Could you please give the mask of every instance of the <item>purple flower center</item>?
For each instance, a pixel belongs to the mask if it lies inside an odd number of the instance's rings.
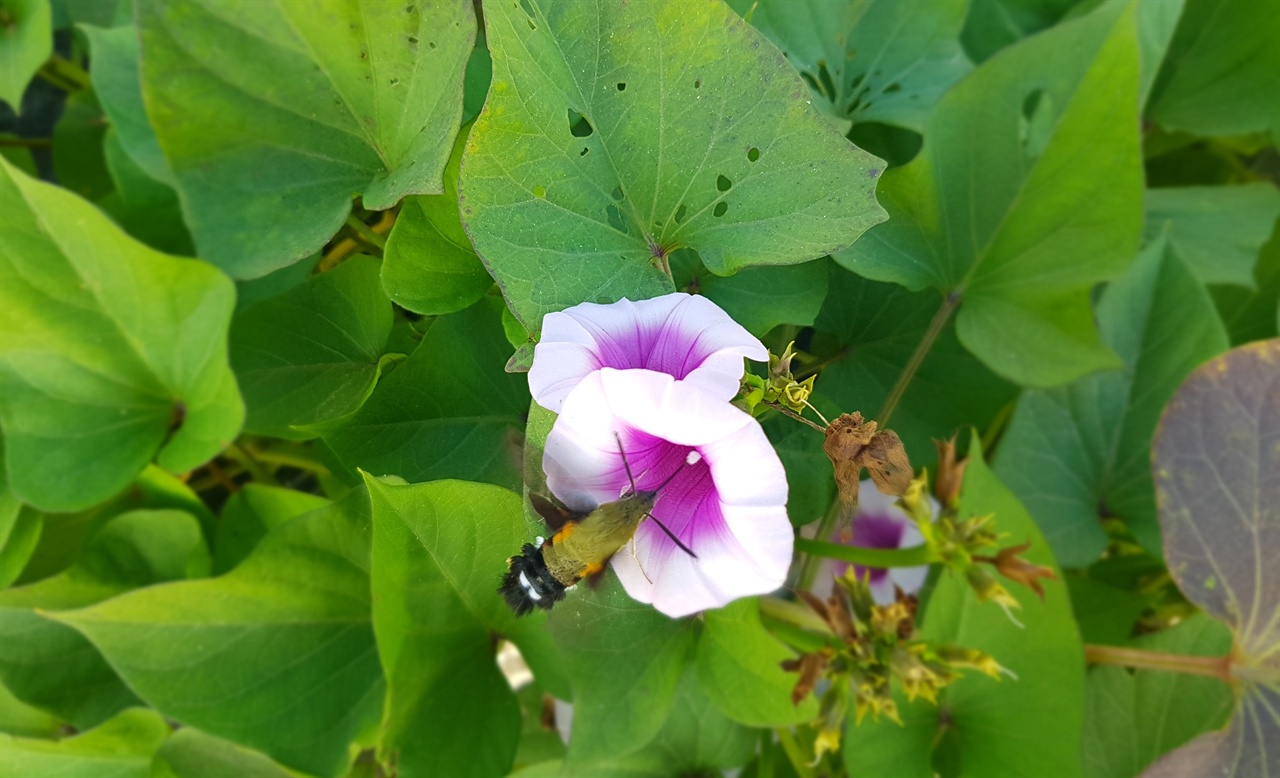
[[[907,526],[902,519],[886,514],[874,514],[858,513],[853,524],[853,535],[850,545],[857,547],[875,549],[896,549],[900,548]],[[889,570],[882,568],[868,568],[854,564],[855,575],[860,577],[869,574],[872,585],[885,581],[889,575]],[[849,564],[844,563],[836,563],[835,570],[836,575],[843,575]],[[839,542],[838,535],[835,541]]]
[[[595,338],[598,351],[595,369],[610,367],[618,369],[647,369],[669,374],[681,380],[703,363],[714,350],[704,347],[701,334],[692,338],[679,327],[678,311],[669,318],[658,324],[638,322],[628,332],[611,334],[592,321],[580,318],[576,320]]]
[[[690,453],[698,450],[694,447],[675,444],[661,438],[633,429],[622,433],[623,449],[639,490],[660,489],[652,514],[697,555],[700,545],[711,541],[736,546],[737,542],[726,524],[710,468],[704,457],[691,464],[687,463]],[[664,561],[673,553],[685,553],[655,524],[648,519],[639,526],[637,536],[644,535],[656,561]],[[621,472],[621,483],[626,486],[626,474]]]

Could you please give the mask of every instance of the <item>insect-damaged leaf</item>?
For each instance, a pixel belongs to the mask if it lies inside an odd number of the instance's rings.
[[[796,264],[847,246],[885,216],[874,200],[874,183],[882,164],[847,141],[809,105],[808,89],[775,48],[722,4],[679,1],[598,4],[503,0],[485,7],[494,78],[486,107],[473,127],[463,162],[461,189],[463,221],[477,250],[501,286],[514,313],[531,332],[539,331],[542,315],[587,300],[643,299],[671,291],[671,282],[657,266],[668,253],[680,247],[694,248],[712,271],[726,275],[751,264]]]
[[[476,31],[471,1],[390,3],[377,0],[328,0],[302,3],[285,0],[139,0],[137,12],[142,53],[142,83],[149,116],[183,198],[184,212],[200,255],[240,278],[256,277],[293,262],[322,247],[350,212],[352,192],[362,193],[367,208],[388,209],[406,195],[442,192],[441,174],[461,118],[463,76]]]

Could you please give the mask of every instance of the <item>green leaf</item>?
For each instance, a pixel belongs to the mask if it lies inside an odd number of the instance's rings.
[[[794,526],[803,526],[819,519],[827,510],[835,496],[835,484],[829,459],[821,448],[826,436],[775,411],[761,418],[761,424],[785,468],[789,487],[787,511]],[[834,404],[815,394],[808,400],[830,418],[840,414]]]
[[[748,598],[704,614],[704,629],[699,639],[697,654],[698,684],[718,710],[733,720],[753,727],[772,727],[789,726],[815,720],[818,713],[816,699],[810,695],[798,705],[792,703],[791,696],[797,676],[782,669],[780,663],[796,656],[765,630],[760,620],[757,600]]]
[[[825,110],[853,122],[878,122],[922,131],[927,116],[942,92],[973,69],[960,46],[959,36],[968,11],[969,0],[873,0],[856,4],[841,0],[811,3],[800,13],[794,0],[734,0],[729,4],[776,44],[802,75]]]
[[[81,28],[89,41],[92,60],[91,76],[95,92],[123,149],[134,162],[153,179],[173,187],[176,181],[162,152],[159,143],[147,117],[141,83],[140,58],[137,29],[131,25],[107,29],[86,25]]]
[[[56,179],[63,187],[89,200],[98,200],[110,194],[115,188],[105,161],[104,144],[109,122],[93,91],[87,89],[72,93],[67,99],[64,109],[53,131],[52,146],[53,167]]]
[[[230,778],[237,775],[246,778],[296,778],[296,774],[277,764],[262,754],[238,746],[228,741],[213,737],[190,727],[184,727],[171,735],[156,752],[149,778]]]
[[[49,0],[6,0],[1,13],[5,18],[0,24],[0,101],[8,102],[15,114],[20,112],[23,93],[36,72],[52,54],[53,37]]]
[[[1134,632],[1135,623],[1145,610],[1151,605],[1154,598],[1150,595],[1113,585],[1096,577],[1067,573],[1066,580],[1070,593],[1074,614],[1084,642],[1089,644],[1124,645]]]
[[[330,0],[321,5],[283,1],[226,3],[146,0],[136,5],[142,52],[142,87],[151,121],[183,197],[184,208],[200,254],[236,277],[257,277],[317,251],[337,231],[351,209],[351,193],[360,192],[366,208],[387,209],[407,195],[440,193],[441,176],[462,111],[462,79],[475,35],[473,7],[465,2],[402,4],[365,0]]]
[[[119,135],[113,127],[108,129],[103,148],[108,171],[114,184],[115,191],[95,203],[129,234],[151,247],[163,252],[184,256],[195,255],[191,238],[182,219],[181,209],[176,191],[151,177],[128,155],[121,144]]]
[[[0,592],[0,679],[20,700],[57,714],[78,728],[92,727],[138,701],[89,642],[74,630],[48,618],[54,613],[100,602],[132,589],[208,571],[208,552],[195,519],[185,512],[170,510],[138,511],[116,515],[95,535],[81,560],[60,574],[37,583]]]
[[[504,776],[512,766],[521,729],[519,705],[494,658],[495,635],[517,631],[516,618],[497,593],[497,586],[506,570],[505,560],[526,541],[519,496],[493,485],[451,481],[395,486],[365,475],[373,505],[373,568],[374,624],[389,691],[380,747],[381,759],[396,766],[399,776],[463,775]]]
[[[1280,93],[1280,49],[1273,44],[1280,35],[1280,5],[1273,2],[1222,2],[1218,0],[1188,0],[1153,92],[1148,116],[1166,128],[1202,135],[1233,135],[1270,130],[1280,138],[1280,114],[1273,102],[1261,96]]]
[[[753,334],[762,337],[777,325],[786,324],[812,326],[827,293],[827,261],[821,260],[791,267],[765,267],[747,268],[727,277],[718,276],[706,270],[693,251],[681,250],[669,257],[676,286],[686,291],[699,293],[716,303],[733,319]]]
[[[1084,756],[1087,775],[1097,778],[1131,778],[1160,756],[1205,731],[1224,725],[1234,705],[1230,687],[1216,679],[1180,673],[1141,669],[1134,672],[1115,666],[1093,667],[1088,676]],[[1197,615],[1171,629],[1134,639],[1131,647],[1182,655],[1214,657],[1226,655],[1231,649],[1231,633],[1209,617]]]
[[[926,123],[924,149],[912,163],[886,172],[879,193],[891,218],[849,249],[833,255],[842,265],[870,279],[899,283],[915,291],[930,286],[961,300],[957,323],[958,339],[997,373],[1026,386],[1054,386],[1118,363],[1094,328],[1088,294],[1096,282],[1120,276],[1135,255],[1141,226],[1141,175],[1137,110],[1138,64],[1133,5],[1112,4],[1022,42],[979,68],[945,94]]]
[[[2,439],[0,441],[0,589],[6,588],[17,580],[35,550],[42,531],[43,524],[39,513],[29,508],[24,508],[9,485],[5,467],[5,458]]]
[[[379,475],[394,474],[413,482],[452,478],[481,481],[517,489],[520,482],[514,458],[519,449],[518,436],[530,400],[524,376],[505,373],[504,365],[511,351],[500,324],[501,301],[488,297],[468,309],[435,320],[416,350],[380,383],[360,411],[331,430],[322,430],[326,441],[346,466]]]
[[[690,4],[681,0],[624,4],[555,4],[510,1],[485,9],[494,78],[487,103],[469,138],[460,189],[463,220],[477,251],[501,287],[513,312],[531,332],[539,332],[542,315],[587,300],[641,299],[672,291],[659,258],[682,246],[696,250],[713,273],[729,274],[748,265],[794,265],[844,247],[885,216],[874,200],[875,175],[883,164],[850,144],[809,105],[803,82],[764,38],[720,3]]]
[[[1280,572],[1272,562],[1280,550],[1280,502],[1273,498],[1280,483],[1280,414],[1276,407],[1280,392],[1280,340],[1274,339],[1239,347],[1203,365],[1187,378],[1165,409],[1151,449],[1168,570],[1185,596],[1233,632],[1231,656],[1238,706],[1226,730],[1206,734],[1163,757],[1144,776],[1199,775],[1249,776],[1266,774],[1276,762],[1280,731],[1280,679],[1276,665],[1280,652]]]
[[[169,729],[162,717],[153,711],[142,709],[130,709],[94,729],[60,741],[19,738],[0,733],[0,756],[6,776],[56,776],[60,778],[151,778],[151,757],[168,735]]]
[[[1262,247],[1253,275],[1253,289],[1247,289],[1237,286],[1218,286],[1210,290],[1220,315],[1230,334],[1233,345],[1276,337],[1280,332],[1280,221],[1270,240]]]
[[[271,530],[297,516],[326,507],[332,501],[312,494],[249,482],[229,498],[223,506],[214,543],[213,574],[219,575],[232,569],[242,562]]]
[[[63,722],[55,716],[18,700],[4,684],[0,682],[0,732],[26,737],[53,739],[60,733]]]
[[[460,163],[469,128],[464,127],[455,141],[452,153],[444,172],[444,193],[437,196],[409,197],[405,202],[388,237],[382,271],[382,283],[388,297],[400,306],[425,315],[438,315],[456,312],[475,304],[494,283],[473,249],[460,221],[457,189]]]
[[[149,465],[129,487],[108,501],[83,511],[72,513],[42,513],[41,519],[44,526],[36,550],[18,580],[19,585],[36,582],[62,571],[78,560],[98,532],[115,517],[130,511],[142,509],[152,510],[171,509],[188,513],[196,517],[207,542],[211,542],[214,534],[215,517],[196,494],[183,482],[154,465]]]
[[[379,718],[385,687],[376,654],[370,613],[368,517],[367,498],[362,492],[328,508],[299,517],[276,528],[240,566],[220,578],[155,586],[126,594],[86,609],[52,614],[88,637],[139,696],[167,717],[260,751],[293,768],[331,778],[344,774],[350,764],[350,741]]]
[[[874,418],[925,335],[942,302],[935,292],[910,292],[897,285],[874,282],[855,275],[832,264],[828,297],[815,325],[819,331],[836,335],[840,339],[835,361],[823,370],[816,383],[817,389],[844,412],[860,411],[869,418]],[[965,423],[985,427],[1002,407],[1014,399],[1017,389],[994,374],[958,342],[954,322],[946,324],[902,396],[888,424],[901,437],[915,467],[923,465],[935,457],[932,438],[945,439]]]
[[[8,206],[0,234],[0,322],[6,335],[0,343],[0,422],[3,426],[11,486],[23,501],[50,510],[77,510],[104,500],[127,485],[153,457],[165,468],[178,473],[198,466],[224,448],[238,432],[244,414],[234,378],[226,362],[225,334],[234,301],[234,287],[221,273],[200,262],[174,259],[132,241],[87,203],[56,187],[33,180],[0,161],[0,197]]]
[[[688,664],[680,681],[670,715],[659,734],[644,752],[664,759],[667,769],[666,775],[697,775],[742,767],[750,759],[758,741],[757,733],[726,716],[710,699],[701,685],[693,664]]]
[[[861,762],[864,753],[871,764],[886,764],[890,754],[928,754],[933,743],[933,765],[957,759],[964,775],[1052,776],[1064,778],[1082,775],[1081,752],[1085,685],[1083,652],[1066,587],[1059,581],[1046,581],[1044,602],[1024,586],[1008,587],[1022,607],[1014,612],[1025,626],[1016,625],[995,603],[979,603],[972,589],[959,576],[943,575],[928,601],[921,632],[926,639],[978,649],[990,655],[1017,677],[995,680],[972,672],[940,693],[937,708],[921,700],[902,704],[903,727],[887,720],[859,727],[850,723],[844,754],[849,771],[869,769]],[[995,514],[995,526],[1012,539],[1032,543],[1024,558],[1058,571],[1048,547],[1028,513],[986,465],[975,434],[970,444],[969,457],[959,508],[961,517]],[[913,770],[893,771],[894,775],[932,774],[921,757]]]
[[[574,714],[566,766],[578,768],[637,751],[656,738],[674,704],[681,675],[694,647],[694,634],[690,620],[673,620],[628,597],[614,575],[607,571],[600,586],[581,586],[551,612],[549,627],[565,658],[573,694]]]
[[[1186,375],[1203,361],[1228,349],[1227,337],[1208,294],[1162,237],[1145,249],[1127,276],[1106,289],[1098,306],[1098,321],[1105,341],[1123,358],[1125,370],[1088,376],[1062,388],[1023,392],[996,459],[996,470],[1034,516],[1063,566],[1082,567],[1096,560],[1108,543],[1100,519],[1122,518],[1133,535],[1147,549],[1158,555],[1161,549],[1148,449],[1162,408]]]
[[[1185,187],[1147,190],[1146,199],[1146,239],[1152,240],[1167,228],[1171,244],[1203,283],[1232,284],[1253,288],[1254,284],[1254,268],[1261,248],[1267,241],[1280,214],[1280,190],[1270,182],[1256,182],[1237,186]]]
[[[1054,26],[1079,0],[971,0],[971,8],[962,33],[962,40],[966,51],[975,62],[983,62],[1003,48],[1017,42],[1026,36]]]
[[[331,422],[352,415],[366,402],[391,356],[385,352],[393,323],[393,309],[379,282],[379,262],[373,258],[356,256],[279,296],[264,300],[238,313],[232,321],[229,346],[231,362],[246,401],[246,431],[283,438],[315,437],[295,428]]]

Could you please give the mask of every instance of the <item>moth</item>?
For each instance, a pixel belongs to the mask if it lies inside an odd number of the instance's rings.
[[[680,471],[683,465],[654,490],[638,490],[619,438],[619,447],[630,488],[617,500],[602,504],[586,513],[574,512],[539,495],[530,495],[533,506],[557,531],[548,539],[537,538],[536,544],[525,543],[519,554],[508,559],[508,569],[498,589],[517,616],[525,616],[536,607],[548,610],[565,598],[566,592],[584,578],[600,572],[608,560],[632,539],[643,520],[650,519],[685,553],[696,559],[696,554],[651,513],[659,493]]]

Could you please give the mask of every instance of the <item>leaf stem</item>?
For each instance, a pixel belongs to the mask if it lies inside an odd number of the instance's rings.
[[[226,452],[227,456],[242,465],[251,475],[255,481],[268,485],[281,486],[273,474],[266,469],[254,456],[237,444],[231,443]]]
[[[825,435],[825,427],[819,425],[807,419],[788,408],[776,402],[761,401],[760,404],[779,412],[788,417],[803,423]]]
[[[926,544],[897,549],[866,548],[825,542],[801,537],[796,539],[795,547],[811,555],[836,559],[869,568],[917,567],[939,561],[938,557],[931,547]]]
[[[820,520],[815,537],[824,539],[829,538],[843,512],[843,506],[838,496],[833,499],[826,512]],[[822,558],[814,554],[807,554],[798,579],[798,588],[807,591],[811,590]],[[799,541],[804,538],[797,538],[797,548],[799,548]]]
[[[1086,660],[1091,664],[1120,666],[1141,669],[1158,670],[1211,677],[1216,678],[1228,684],[1232,681],[1230,656],[1212,657],[1194,656],[1136,649],[1089,644],[1085,646]]]
[[[290,467],[318,474],[331,474],[329,468],[323,463],[299,451],[285,451],[268,448],[252,450],[253,455],[259,462]]]
[[[791,730],[786,728],[779,728],[775,730],[781,745],[798,777],[799,778],[816,778],[816,773],[812,766],[806,761],[806,756]]]
[[[38,73],[65,91],[72,92],[90,88],[92,83],[89,74],[76,63],[55,52],[50,57],[40,68]]]
[[[386,239],[377,233],[368,225],[362,220],[354,214],[349,214],[346,220],[346,224],[363,240],[381,250],[385,250],[386,243]]]
[[[961,297],[959,290],[954,290],[945,296],[943,302],[890,392],[875,419],[882,429],[888,427],[888,422],[905,391],[953,312],[959,304]]]

